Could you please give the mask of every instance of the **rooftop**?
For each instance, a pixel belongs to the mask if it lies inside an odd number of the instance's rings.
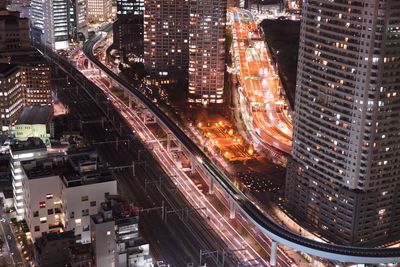
[[[98,214],[92,216],[93,221],[96,223],[102,223],[110,221],[115,221],[117,225],[124,225],[139,224],[139,209],[131,203],[126,202],[122,200],[120,196],[110,195],[112,196],[106,196],[106,201],[101,204],[101,209]]]
[[[25,51],[26,53],[17,54],[13,55],[12,60],[11,62],[20,66],[35,66],[39,64],[48,64],[46,60],[43,56],[43,55],[39,53],[36,49],[28,49]]]
[[[53,114],[53,110],[52,106],[48,105],[44,106],[28,106],[24,108],[22,112],[17,121],[16,125],[25,124],[48,124],[51,120]]]
[[[12,73],[13,72],[17,70],[18,70],[18,66],[13,64],[10,64],[0,63],[0,78],[2,78],[6,77]]]
[[[110,174],[112,173],[108,170],[104,169],[105,170],[99,170],[91,171],[83,173],[75,172],[75,171],[71,173],[63,173],[61,176],[63,182],[66,187],[74,187],[93,184],[101,183],[106,182],[113,181],[116,179]]]
[[[30,137],[25,141],[17,140],[13,140],[13,142],[10,146],[10,148],[13,153],[19,151],[29,150],[38,149],[42,149],[46,150],[46,146],[43,141],[39,138],[35,137]]]
[[[67,172],[72,172],[72,168],[68,165],[62,157],[50,157],[52,158],[36,159],[25,161],[21,163],[23,169],[24,169],[28,179],[35,179],[52,176],[60,175]]]
[[[75,241],[75,238],[74,231],[66,231],[64,232],[50,232],[48,233],[44,232],[40,238],[36,239],[35,246],[36,249],[39,254],[45,253],[46,251],[46,246],[47,246],[49,242],[54,242],[66,240]],[[71,245],[73,244],[71,241]],[[53,246],[52,244],[49,245]]]

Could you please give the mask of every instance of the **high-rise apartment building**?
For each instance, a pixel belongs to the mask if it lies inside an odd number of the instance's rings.
[[[400,95],[399,91],[400,79],[400,47],[399,22],[400,6],[397,1],[336,1],[308,0],[303,3],[303,18],[301,26],[294,127],[293,160],[289,165],[287,179],[287,193],[288,207],[296,214],[321,229],[321,233],[336,242],[359,245],[375,245],[389,242],[400,238],[400,164],[399,160],[400,152]]]
[[[87,0],[88,21],[92,23],[103,22],[107,21],[111,17],[112,13],[112,1],[110,0]]]
[[[144,0],[117,0],[117,19],[113,25],[113,43],[116,48],[121,51],[124,59],[128,56],[135,56],[139,60],[143,60],[143,48],[144,50],[143,42],[144,20]]]
[[[18,66],[11,64],[0,64],[0,126],[3,128],[0,130],[8,130],[10,126],[14,124],[22,111],[23,105],[23,94],[21,86],[21,74]]]
[[[226,16],[227,8],[227,0],[221,0],[217,1],[213,0],[191,0],[190,5],[189,49],[189,102],[208,104],[206,103],[223,103],[225,61]]]
[[[189,24],[189,0],[173,0],[169,1],[157,0],[145,0],[144,27],[144,61],[145,67],[149,74],[155,77],[162,77],[174,76],[187,72],[189,60],[188,50],[189,34],[188,36]]]

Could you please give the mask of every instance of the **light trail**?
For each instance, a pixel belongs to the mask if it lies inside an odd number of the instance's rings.
[[[95,84],[101,88],[115,108],[121,113],[131,127],[141,138],[146,144],[151,143],[153,149],[149,149],[159,162],[164,170],[178,187],[185,197],[194,208],[200,210],[199,214],[205,219],[211,228],[218,232],[219,235],[239,259],[242,259],[244,263],[251,261],[251,263],[263,266],[269,266],[268,262],[259,255],[238,232],[234,229],[226,218],[221,214],[215,208],[206,197],[186,174],[186,173],[179,169],[176,163],[166,149],[141,119],[133,109],[128,107],[125,103],[111,92],[107,84],[99,77],[91,74],[89,77]],[[248,230],[254,239],[255,233],[254,226],[250,228],[244,225],[245,218],[240,215],[239,219],[242,226],[253,230]],[[268,245],[264,250],[269,254],[268,248],[270,247],[270,243],[263,233],[263,235],[266,239],[259,240],[255,239],[259,244]],[[278,256],[283,262],[288,263],[292,262],[281,250]],[[77,64],[83,67],[84,64]],[[235,212],[239,215],[239,211]],[[258,230],[258,235],[261,233]]]
[[[257,139],[258,143],[267,144],[284,152],[290,154],[291,150],[292,134],[292,123],[285,113],[284,105],[281,100],[280,95],[281,88],[279,78],[272,63],[268,52],[265,46],[255,20],[250,12],[235,8],[230,9],[232,22],[233,44],[233,61],[236,65],[236,69],[240,69],[238,78],[242,87],[241,92],[244,97],[244,101],[240,101],[242,113],[247,113],[252,120],[245,120],[246,126],[252,131],[257,133],[250,136]]]

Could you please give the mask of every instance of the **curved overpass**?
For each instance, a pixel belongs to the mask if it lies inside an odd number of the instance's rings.
[[[97,42],[102,39],[102,34],[97,34],[86,42],[83,48],[85,54],[91,62],[95,65],[121,86],[127,90],[157,117],[158,121],[165,127],[171,131],[191,155],[197,159],[197,164],[204,169],[209,176],[214,179],[229,197],[250,221],[257,225],[262,231],[275,241],[296,250],[320,257],[343,262],[362,263],[373,263],[371,264],[400,262],[400,249],[384,248],[366,248],[329,244],[316,241],[300,236],[282,227],[266,216],[238,189],[234,186],[232,182],[181,129],[150,100],[137,89],[119,77],[99,61],[93,54],[93,50]]]

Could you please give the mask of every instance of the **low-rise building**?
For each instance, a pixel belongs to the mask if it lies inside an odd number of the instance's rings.
[[[66,231],[68,232],[56,233],[44,233],[42,237],[37,239],[34,245],[34,258],[37,265],[41,267],[57,267],[68,266],[69,262],[69,248],[74,246],[75,241],[75,237],[73,231]]]
[[[116,182],[112,175],[102,164],[97,157],[97,153],[92,150],[78,150],[67,154],[61,153],[46,154],[44,157],[36,159],[32,157],[20,163],[20,179],[22,186],[21,190],[22,194],[21,199],[23,203],[19,206],[25,211],[20,217],[26,219],[30,232],[33,242],[45,232],[59,232],[73,230],[76,236],[76,242],[81,243],[90,243],[90,215],[96,214],[98,210],[98,206],[104,199],[105,195],[112,194],[116,194],[117,188]]]
[[[116,181],[109,171],[103,165],[95,151],[79,150],[74,152],[70,152],[68,156],[68,161],[74,172],[70,173],[66,173],[61,176],[62,182],[62,194],[64,214],[63,222],[66,230],[70,230],[74,229],[78,243],[90,243],[90,216],[97,213],[99,204],[104,200],[105,195],[117,194],[117,186]]]
[[[35,159],[39,159],[46,158],[48,154],[46,146],[40,138],[36,138],[30,137],[26,141],[14,140],[10,147],[10,162],[12,173],[12,183],[14,198],[14,206],[17,213],[19,219],[22,219],[24,215],[24,210],[25,208],[23,198],[24,197],[22,180],[23,176],[23,172],[21,164],[21,161],[25,161]]]
[[[64,158],[62,157],[50,157],[42,159],[34,159],[22,162],[22,177],[25,210],[24,213],[24,217],[28,225],[32,241],[34,242],[41,237],[43,233],[62,232],[64,228],[62,224],[62,205],[61,192],[62,186],[59,176],[65,169]]]
[[[46,146],[50,146],[50,138],[54,137],[54,125],[52,121],[53,115],[53,110],[52,106],[29,106],[24,108],[22,112],[15,125],[15,138],[19,140],[26,140],[30,137],[37,137],[41,139],[46,145]]]
[[[91,233],[94,262],[97,267],[120,266],[118,267],[151,266],[152,260],[149,254],[149,244],[143,238],[139,237],[139,210],[134,206],[121,200],[118,196],[107,196],[105,202],[101,204],[99,211],[96,215],[91,216]]]
[[[92,263],[92,253],[91,244],[81,244],[75,243],[75,245],[69,249],[69,260],[70,258],[69,266],[74,267],[89,267],[94,266]]]

